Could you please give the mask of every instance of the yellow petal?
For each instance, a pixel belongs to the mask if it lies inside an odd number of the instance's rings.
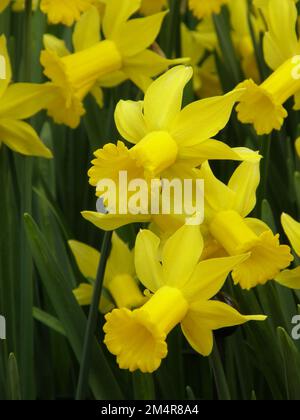
[[[194,102],[184,108],[179,115],[172,129],[172,134],[177,141],[181,144],[187,143],[191,145],[191,139],[195,143],[211,138],[224,128],[229,120],[235,102],[240,99],[245,89],[236,89],[223,96],[214,97]]]
[[[291,244],[298,256],[300,256],[300,223],[296,222],[292,217],[284,213],[283,212],[281,219],[282,224],[285,232],[289,239]]]
[[[293,289],[300,289],[300,266],[296,268],[291,270],[285,270],[276,276],[275,280],[280,284],[283,286]]]
[[[45,34],[43,37],[43,42],[45,49],[52,51],[54,51],[59,57],[63,57],[70,54],[70,52],[67,47],[64,41],[50,34]]]
[[[91,94],[94,98],[97,104],[100,108],[103,108],[104,104],[104,96],[103,91],[101,87],[97,85],[95,85],[91,90]]]
[[[122,274],[126,274],[132,277],[135,275],[134,259],[133,252],[129,248],[127,244],[122,241],[116,233],[114,233],[112,239],[112,246],[110,255],[107,264],[106,268],[107,272],[106,275],[107,279],[106,284],[111,279],[116,276]]]
[[[107,2],[103,22],[103,30],[106,38],[111,39],[115,32],[119,28],[121,24],[125,23],[129,18],[132,15],[139,9],[141,4],[141,0],[123,0],[121,3],[120,0],[110,0]]]
[[[100,253],[95,249],[83,243],[71,239],[68,243],[76,260],[79,269],[83,275],[83,276],[87,278],[96,279],[98,267],[100,259]]]
[[[26,119],[34,115],[43,109],[46,109],[48,104],[52,101],[56,91],[56,89],[51,83],[42,84],[20,83],[16,83],[9,86],[5,92],[0,105],[0,118],[22,119]]]
[[[0,140],[13,150],[19,153],[30,156],[37,156],[47,158],[51,158],[52,154],[50,150],[45,146],[39,138],[37,134],[32,127],[28,124],[22,121],[13,120],[9,119],[0,119]]]
[[[163,20],[167,12],[162,12],[154,15],[142,18],[133,19],[121,25],[114,33],[113,40],[124,57],[131,57],[148,48],[153,44],[160,31]]]
[[[190,310],[187,317],[191,316],[195,321],[198,317],[198,324],[201,329],[213,331],[223,328],[241,325],[249,321],[264,321],[267,317],[263,315],[254,315],[246,316],[242,315],[236,310],[230,306],[222,302],[214,301],[198,301],[200,302],[195,302],[190,306]]]
[[[91,304],[92,300],[93,292],[93,288],[91,285],[84,283],[83,283],[79,285],[79,287],[72,291],[79,305],[83,306],[87,306]]]
[[[190,310],[187,315],[181,324],[182,331],[185,337],[193,349],[200,354],[205,357],[210,355],[213,349],[213,334],[211,330],[204,329],[201,325],[201,321],[198,316],[193,314]]]
[[[5,66],[4,70],[5,74],[5,79],[0,79],[0,98],[4,93],[11,80],[12,74],[10,61],[7,49],[6,37],[4,35],[0,35],[0,55],[5,58],[4,59],[4,63],[1,63]]]
[[[159,261],[159,253],[160,239],[149,230],[141,230],[137,236],[135,248],[135,264],[137,275],[140,280],[144,286],[152,292],[154,292],[163,286],[163,276],[162,269],[161,265]]]
[[[151,50],[145,50],[132,57],[125,57],[123,60],[124,71],[127,73],[131,73],[135,72],[138,74],[142,74],[150,78],[162,73],[167,70],[169,66],[176,66],[174,65],[189,63],[190,60],[187,58],[169,59]]]
[[[264,52],[268,65],[275,70],[278,67],[285,61],[290,58],[299,53],[298,41],[296,31],[296,24],[298,16],[297,9],[294,0],[287,0],[283,2],[280,0],[270,0],[268,4],[267,13],[267,17],[269,33],[266,36],[264,42]]]
[[[196,266],[201,256],[203,249],[203,239],[200,231],[199,226],[194,226],[184,225],[167,240],[164,246],[162,256],[164,281],[167,285],[181,288],[188,281]]]
[[[79,285],[79,287],[72,291],[79,305],[83,306],[87,306],[91,304],[93,295],[93,288],[90,284],[83,283]],[[99,306],[99,310],[104,314],[108,313],[110,311],[114,308],[114,304],[104,295],[102,294]]]
[[[243,162],[236,170],[230,180],[228,186],[230,189],[236,192],[234,205],[233,209],[237,211],[242,217],[246,217],[254,208],[256,204],[256,192],[260,182],[260,164],[258,161],[257,163]]]
[[[115,230],[123,226],[133,223],[141,223],[150,221],[150,216],[142,215],[123,215],[103,214],[95,212],[85,211],[81,213],[84,218],[93,224],[97,227],[105,231]]]
[[[230,257],[218,258],[202,261],[197,265],[189,281],[185,286],[183,292],[188,301],[192,302],[200,300],[207,300],[215,296],[221,289],[225,282],[228,275],[236,266],[249,258],[250,254],[244,254]]]
[[[192,77],[193,71],[191,67],[177,66],[170,70],[151,84],[145,95],[144,108],[144,113],[147,126],[149,130],[167,130],[172,124],[174,120],[180,112],[182,101],[184,87]]]
[[[90,47],[94,45],[100,41],[100,18],[98,10],[94,7],[90,7],[81,17],[75,27],[73,34],[73,41],[74,47],[76,52],[83,50]]]
[[[115,112],[115,122],[118,130],[121,135],[128,141],[135,144],[145,137],[147,133],[147,129],[143,114],[143,101],[125,101],[121,100],[117,105]]]
[[[204,162],[201,168],[198,172],[198,177],[204,180],[205,186],[205,198],[206,202],[212,210],[217,211],[231,209],[234,203],[235,197],[234,192],[230,189],[222,182],[216,178],[212,171],[208,162]]]
[[[191,165],[195,167],[199,165],[207,160],[221,160],[252,161],[260,161],[260,155],[252,150],[244,148],[242,150],[239,148],[232,148],[226,144],[220,141],[214,140],[207,140],[205,141],[200,141],[194,145],[188,146],[184,145],[179,148],[179,152],[178,159],[184,161],[189,161]]]

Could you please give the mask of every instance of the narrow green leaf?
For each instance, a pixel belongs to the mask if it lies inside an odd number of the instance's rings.
[[[33,315],[35,319],[51,329],[56,332],[64,336],[66,336],[65,330],[64,329],[61,323],[58,319],[44,311],[38,308],[34,307],[33,310]]]
[[[10,400],[21,400],[20,380],[18,368],[17,361],[14,354],[12,352],[9,356],[8,365],[8,385]]]
[[[48,246],[47,242],[34,221],[30,215],[26,214],[24,217],[27,235],[34,260],[41,277],[41,279],[59,319],[62,324],[64,329],[78,361],[80,362],[82,356],[84,337],[87,323],[83,312],[76,300],[69,285]],[[112,373],[101,349],[95,338],[92,343],[91,366],[89,381],[90,386],[96,399],[122,399],[122,393]]]

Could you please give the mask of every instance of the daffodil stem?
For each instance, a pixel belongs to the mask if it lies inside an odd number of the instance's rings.
[[[223,366],[218,347],[217,343],[215,340],[213,351],[210,357],[210,363],[214,374],[217,391],[219,400],[231,400],[231,397],[228,385]]]
[[[270,164],[271,139],[271,135],[266,136],[262,138],[261,154],[263,157],[262,161],[261,176],[261,183],[260,190],[258,196],[258,210],[261,217],[262,206],[262,203],[266,196],[268,184],[268,176]]]
[[[107,261],[110,251],[110,247],[112,235],[112,232],[106,232],[104,236],[101,251],[101,256],[94,288],[92,301],[89,313],[87,326],[84,343],[77,389],[76,396],[76,400],[81,400],[86,399],[90,366],[91,346],[92,341],[94,338],[97,322],[99,304],[101,296],[105,270]]]

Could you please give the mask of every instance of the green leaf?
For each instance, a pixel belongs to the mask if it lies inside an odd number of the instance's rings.
[[[12,352],[9,356],[8,365],[8,379],[9,399],[12,400],[21,400],[21,396],[20,383],[17,361],[14,354]]]
[[[26,214],[24,215],[26,230],[32,254],[43,284],[66,334],[77,359],[80,362],[82,355],[84,337],[87,323],[83,312],[72,293],[69,283],[63,274],[48,246],[47,241],[30,215]],[[122,399],[122,393],[114,377],[102,351],[95,338],[92,345],[91,366],[89,381],[90,386],[96,399]]]
[[[153,377],[151,374],[144,374],[138,371],[132,374],[133,385],[134,391],[134,396],[135,400],[155,400],[155,391]]]
[[[288,334],[283,328],[279,327],[277,331],[280,344],[281,351],[285,372],[285,383],[288,399],[289,400],[300,400],[300,354],[296,346]]]
[[[64,329],[60,321],[56,318],[44,311],[38,308],[34,307],[33,310],[33,315],[35,319],[51,329],[56,332],[64,336],[66,336],[66,334]]]

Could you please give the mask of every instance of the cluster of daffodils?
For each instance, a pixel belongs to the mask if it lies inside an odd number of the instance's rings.
[[[265,321],[266,315],[243,315],[229,305],[215,299],[227,281],[232,281],[235,286],[247,291],[273,280],[288,288],[300,288],[300,267],[289,270],[291,264],[300,254],[300,224],[286,214],[282,214],[282,225],[293,249],[281,243],[279,234],[275,234],[266,223],[250,216],[257,203],[257,192],[260,182],[261,154],[241,144],[235,148],[216,138],[228,123],[235,107],[239,122],[252,125],[259,136],[281,128],[288,114],[284,105],[289,98],[294,97],[295,109],[300,110],[300,43],[297,30],[298,16],[295,0],[254,0],[250,11],[248,0],[189,0],[182,5],[197,22],[191,31],[183,22],[180,28],[182,58],[166,57],[156,42],[167,13],[168,2],[164,0],[43,0],[32,2],[33,10],[44,13],[50,24],[73,26],[71,43],[67,45],[64,40],[49,33],[44,35],[40,61],[44,76],[44,83],[13,83],[11,66],[4,35],[0,37],[0,53],[5,61],[5,78],[0,80],[0,141],[16,152],[26,155],[51,158],[52,154],[27,120],[43,109],[56,124],[63,124],[72,129],[77,128],[86,112],[85,98],[92,94],[99,109],[105,107],[105,92],[129,80],[139,91],[139,100],[119,100],[114,113],[114,121],[120,137],[95,151],[89,174],[89,181],[104,211],[83,211],[81,216],[101,230],[111,231],[130,224],[141,224],[133,250],[114,232],[110,255],[107,261],[99,310],[105,317],[104,342],[110,352],[116,356],[119,367],[133,371],[152,372],[158,369],[168,352],[167,336],[178,324],[193,350],[206,357],[213,351],[213,331],[254,321]],[[198,180],[204,180],[204,219],[202,224],[186,224],[186,214],[174,211],[178,203],[172,202],[169,214],[154,213],[150,205],[137,212],[133,212],[134,190],[123,196],[112,197],[102,187],[101,181],[109,178],[121,192],[121,173],[126,173],[128,181],[143,180],[148,186],[156,179],[161,199],[165,180],[191,180],[196,185]],[[218,75],[218,65],[223,61],[214,22],[226,9],[230,20],[232,48],[240,59],[244,80],[228,92]],[[90,305],[101,254],[86,244],[72,240],[69,245],[85,282],[73,291],[79,305]],[[212,161],[234,161],[235,169],[227,184],[217,178]],[[11,5],[13,11],[24,11],[25,1],[0,0],[0,13]],[[268,76],[264,77],[256,60],[257,46],[261,39]],[[187,85],[200,99],[185,105],[184,96]],[[300,157],[300,139],[295,146]]]

